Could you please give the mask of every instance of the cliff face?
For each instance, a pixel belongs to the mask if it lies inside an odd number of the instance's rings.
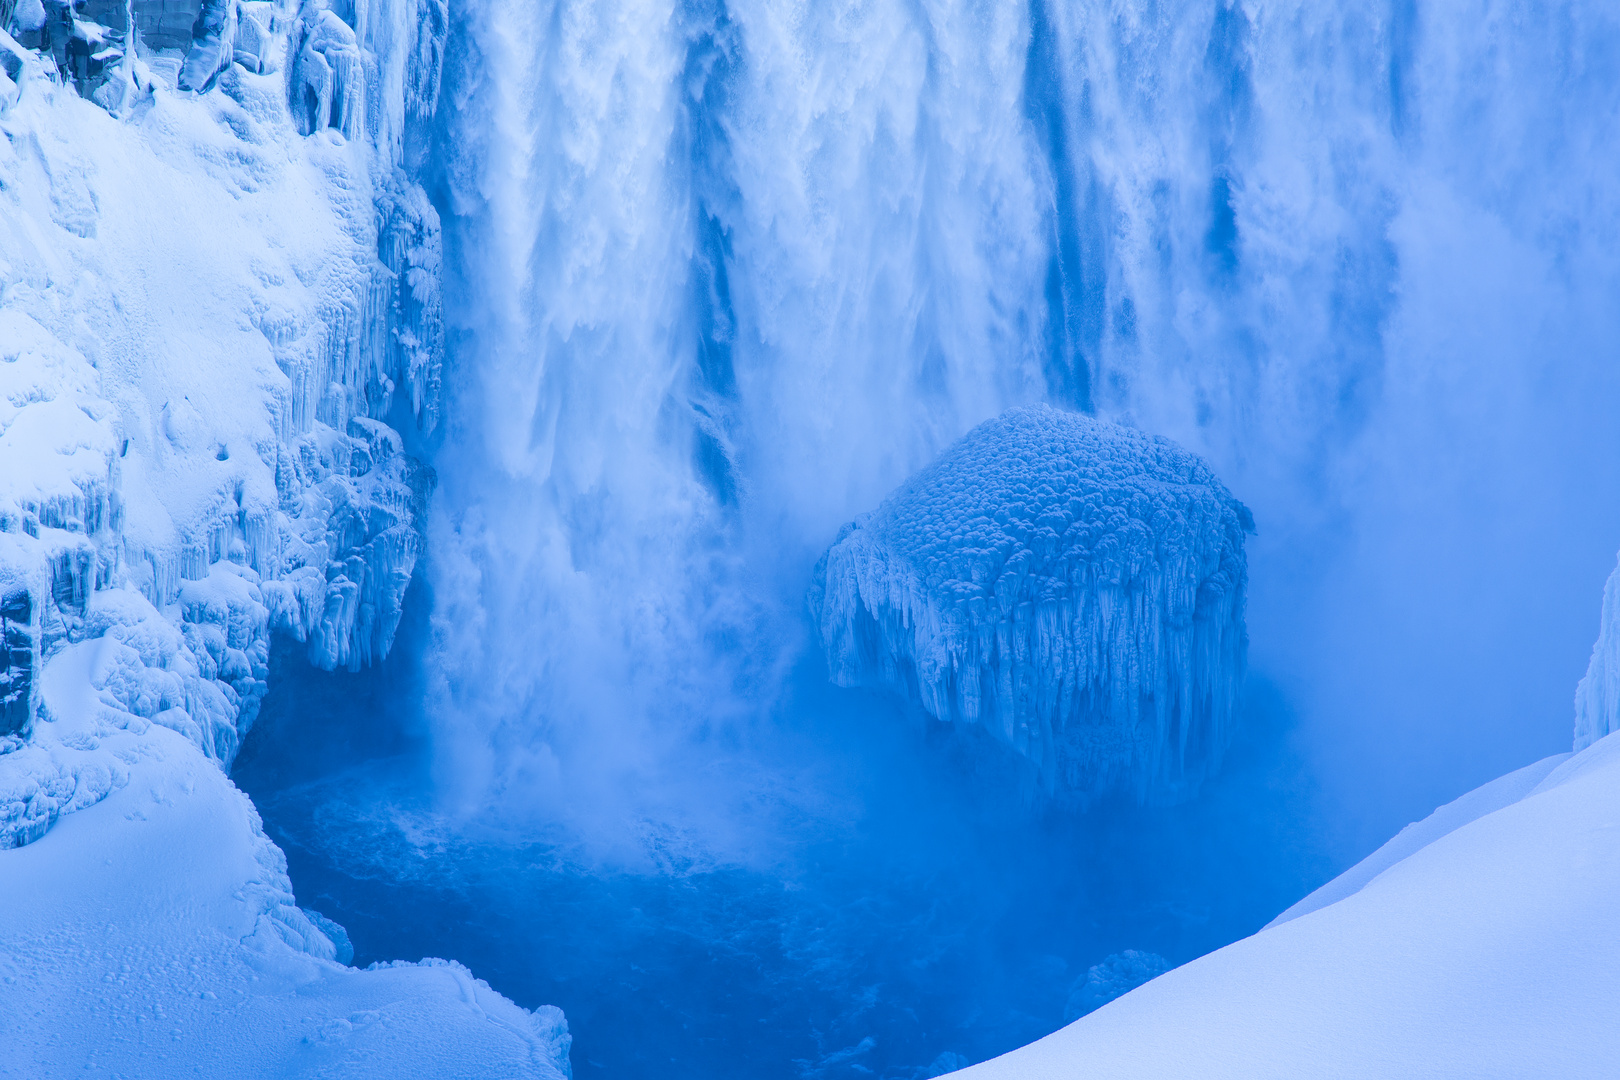
[[[100,640],[105,662],[91,667],[111,726],[167,726],[227,769],[265,694],[270,633],[305,641],[312,664],[356,669],[388,652],[419,551],[419,519],[433,474],[406,454],[400,417],[431,430],[437,418],[442,339],[438,215],[403,167],[405,133],[433,116],[445,25],[442,5],[410,3],[253,2],[69,5],[26,0],[0,10],[12,32],[0,38],[0,512],[0,846],[36,840],[61,813],[96,801],[119,782],[120,768],[93,749],[62,744],[39,694],[44,672],[67,645]]]
[[[1121,790],[1144,802],[1185,798],[1218,763],[1228,743],[1246,658],[1244,537],[1253,519],[1201,459],[1166,440],[1045,406],[1017,408],[976,428],[889,496],[877,510],[848,525],[817,566],[811,601],[831,675],[838,684],[884,686],[909,696],[936,720],[982,729],[1034,766],[1049,792],[1078,801]]]

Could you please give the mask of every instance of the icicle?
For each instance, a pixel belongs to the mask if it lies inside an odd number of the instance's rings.
[[[1594,646],[1587,673],[1578,684],[1575,699],[1574,751],[1580,751],[1612,732],[1620,729],[1620,564],[1605,582],[1599,636]]]
[[[1118,789],[1152,802],[1182,798],[1217,764],[1227,743],[1246,654],[1244,537],[1253,520],[1200,459],[1168,441],[1044,406],[1015,409],[975,429],[890,496],[877,511],[848,525],[817,566],[811,600],[832,677],[840,685],[884,686],[906,694],[936,719],[983,728],[1034,765],[1048,790],[1082,800]]]

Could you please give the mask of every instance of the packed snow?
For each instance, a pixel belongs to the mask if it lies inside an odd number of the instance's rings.
[[[1016,408],[974,429],[887,498],[877,510],[847,525],[816,568],[811,600],[832,680],[842,686],[885,686],[911,696],[937,720],[981,727],[1035,765],[1047,787],[1082,798],[1123,789],[1144,800],[1182,797],[1218,764],[1229,739],[1246,654],[1244,535],[1253,519],[1200,458],[1164,439],[1042,405]]]

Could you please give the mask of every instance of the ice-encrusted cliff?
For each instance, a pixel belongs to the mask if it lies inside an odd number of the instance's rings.
[[[1620,563],[1607,579],[1603,595],[1599,632],[1586,673],[1577,686],[1575,704],[1574,750],[1578,752],[1620,728]]]
[[[1048,790],[1082,800],[1114,790],[1152,801],[1180,798],[1218,763],[1229,737],[1246,656],[1244,536],[1253,519],[1200,458],[1167,440],[1043,405],[1011,410],[973,430],[889,496],[876,511],[846,526],[816,568],[810,601],[833,680],[843,686],[886,686],[907,695],[938,720],[981,727],[1034,765]]]
[[[442,339],[438,215],[406,170],[411,125],[432,117],[445,27],[443,5],[389,0],[334,6],[323,0],[59,3],[0,5],[0,152],[0,634],[0,847],[36,840],[61,813],[95,802],[120,781],[119,763],[57,739],[37,693],[43,672],[67,645],[101,639],[109,650],[96,684],[112,728],[157,724],[182,733],[227,768],[265,693],[270,634],[282,632],[305,644],[311,664],[356,669],[389,650],[420,546],[418,522],[433,474],[410,457],[394,424],[403,415],[428,430],[437,422]]]

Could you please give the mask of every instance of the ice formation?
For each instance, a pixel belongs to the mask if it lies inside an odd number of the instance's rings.
[[[8,1019],[0,1038],[0,1080],[85,1074],[161,1080],[182,1075],[242,1077],[515,1077],[560,1080],[568,1074],[569,1032],[557,1008],[520,1009],[460,965],[441,960],[348,967],[352,952],[342,927],[295,902],[283,853],[267,838],[253,805],[214,764],[196,752],[191,732],[170,731],[163,712],[151,724],[122,707],[154,686],[141,650],[183,651],[176,628],[150,611],[145,620],[59,649],[46,665],[41,696],[56,737],[53,746],[33,745],[17,753],[95,755],[110,773],[108,796],[27,847],[0,851],[0,1012]]]
[[[444,11],[432,5],[375,3],[350,12],[358,32],[321,2],[49,3],[38,20],[22,7],[0,9],[20,40],[0,30],[0,327],[0,532],[0,740],[0,842],[36,840],[58,816],[107,794],[118,768],[60,744],[37,697],[41,670],[69,644],[106,640],[112,665],[96,688],[122,722],[168,726],[227,768],[264,695],[270,635],[279,631],[305,643],[313,665],[358,669],[389,650],[419,550],[419,521],[432,479],[384,419],[401,393],[423,429],[436,425],[442,343],[438,215],[403,166],[406,121],[430,119],[437,93]],[[329,65],[329,123],[298,109],[316,60]],[[87,66],[74,41],[102,42]]]
[[[1228,740],[1246,657],[1244,533],[1253,529],[1252,517],[1199,458],[1166,440],[1046,406],[1018,407],[976,428],[889,496],[876,511],[846,526],[817,567],[810,600],[833,681],[844,686],[885,686],[909,695],[937,720],[981,727],[1034,764],[1048,788],[1083,799],[1117,789],[1141,799],[1173,799],[1189,791],[1219,760]]]
[[[1584,749],[1613,731],[1620,730],[1620,563],[1607,579],[1604,589],[1599,632],[1586,673],[1578,685],[1575,698],[1574,750]]]
[[[1145,1078],[1368,1075],[1426,1076],[1611,1077],[1620,1069],[1620,1034],[1611,1012],[1620,977],[1612,958],[1620,944],[1620,894],[1613,886],[1613,868],[1620,859],[1620,738],[1610,737],[1504,777],[1436,812],[1437,827],[1422,821],[1348,873],[1325,888],[1326,902],[1154,978],[1048,1037],[962,1072],[962,1080],[1022,1080],[1029,1077]]]

